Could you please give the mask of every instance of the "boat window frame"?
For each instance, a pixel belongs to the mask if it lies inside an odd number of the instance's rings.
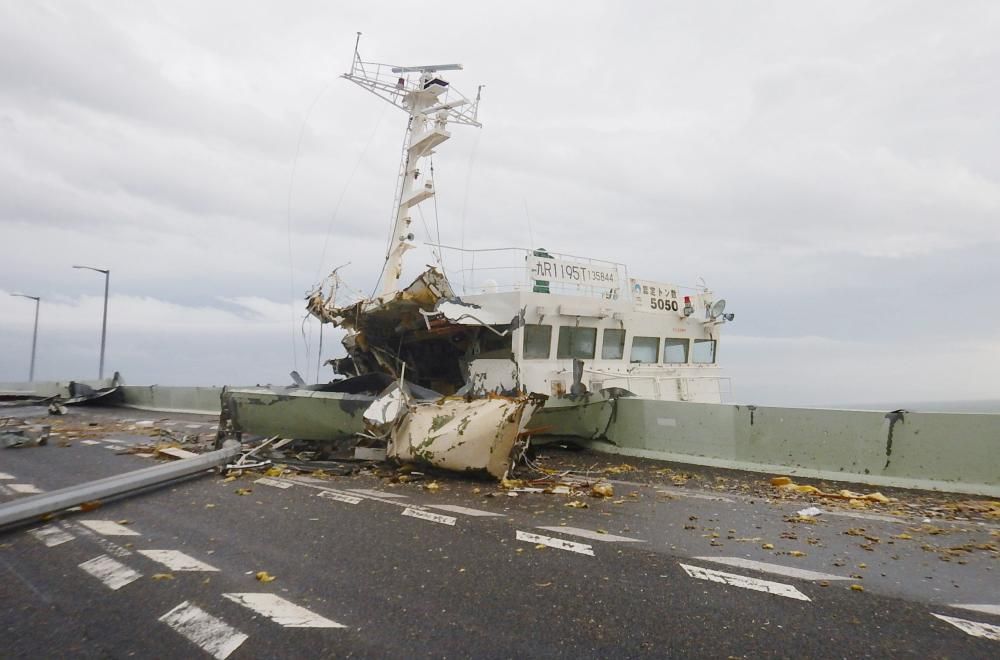
[[[525,324],[522,328],[522,358],[528,360],[545,360],[550,359],[552,348],[552,334],[553,325],[540,323],[538,324]],[[547,328],[547,339],[545,356],[533,356],[528,354],[529,349],[528,340],[529,328]]]
[[[708,338],[694,339],[691,354],[691,359],[693,364],[706,365],[717,364],[718,354],[718,342],[716,339]],[[706,344],[711,345],[711,361],[697,359],[697,346]]]
[[[663,348],[661,358],[663,364],[689,364],[691,357],[691,339],[687,337],[664,337]],[[679,342],[683,342],[684,350],[684,361],[667,361],[668,347],[668,342],[674,342],[672,346],[681,346]]]
[[[632,342],[630,346],[629,359],[629,364],[656,364],[659,362],[660,354],[661,338],[658,336],[648,336],[632,335]],[[642,361],[633,359],[633,354],[635,350],[637,340],[653,340],[651,345],[655,347],[655,355],[653,360],[649,361],[642,360]]]
[[[593,360],[596,354],[597,340],[597,332],[598,328],[589,326],[569,325],[560,325],[556,343],[556,360],[575,359]],[[589,355],[583,354],[577,354],[575,349],[574,336],[578,331],[584,331],[592,333]],[[562,339],[564,330],[568,331],[568,342],[569,348],[568,355],[561,352],[563,345]]]
[[[624,360],[625,356],[626,341],[628,332],[623,328],[604,328],[601,337],[601,360]],[[619,356],[615,357],[608,357],[605,353],[605,348],[608,344],[608,332],[621,333],[618,345]]]

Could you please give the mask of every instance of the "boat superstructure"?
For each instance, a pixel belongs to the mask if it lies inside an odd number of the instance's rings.
[[[317,318],[345,329],[347,358],[331,361],[336,371],[347,378],[380,371],[398,379],[405,368],[409,381],[442,394],[537,393],[562,398],[611,389],[642,397],[673,401],[720,402],[725,390],[718,363],[721,328],[734,317],[706,286],[686,287],[632,277],[624,264],[556,253],[540,248],[507,248],[468,250],[430,243],[439,263],[462,264],[457,268],[431,267],[406,288],[399,288],[404,254],[415,245],[411,227],[414,208],[435,195],[432,170],[424,164],[450,136],[450,123],[481,127],[477,117],[482,86],[473,101],[454,90],[442,72],[460,70],[462,65],[398,66],[362,61],[356,46],[351,71],[343,76],[408,113],[407,137],[400,167],[395,219],[382,272],[380,295],[344,304],[337,300],[339,277],[335,271],[326,290],[321,284],[308,298],[308,310]]]

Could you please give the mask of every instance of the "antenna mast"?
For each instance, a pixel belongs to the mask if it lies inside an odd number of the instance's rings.
[[[425,174],[421,165],[423,159],[433,154],[435,148],[450,138],[452,134],[446,129],[448,122],[481,127],[477,119],[482,86],[480,86],[475,100],[471,101],[449,85],[438,73],[463,69],[461,64],[449,64],[414,66],[400,66],[362,61],[358,51],[361,32],[358,33],[351,69],[343,77],[408,113],[407,139],[400,168],[396,214],[382,283],[381,296],[391,296],[397,292],[402,269],[403,254],[413,247],[413,235],[410,231],[411,209],[435,194],[431,178]]]

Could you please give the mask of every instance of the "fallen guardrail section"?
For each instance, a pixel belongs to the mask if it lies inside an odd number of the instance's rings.
[[[241,453],[241,443],[229,440],[222,448],[194,457],[154,466],[50,492],[19,499],[0,506],[0,529],[8,527],[39,522],[51,515],[91,502],[102,502],[167,484],[174,481],[208,471],[216,467],[223,466]]]

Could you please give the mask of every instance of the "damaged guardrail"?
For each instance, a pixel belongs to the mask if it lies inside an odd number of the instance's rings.
[[[241,444],[236,441],[227,441],[222,448],[194,457],[138,470],[102,479],[16,500],[0,506],[0,529],[12,526],[39,522],[47,516],[90,502],[103,501],[158,486],[226,464],[241,453]]]

